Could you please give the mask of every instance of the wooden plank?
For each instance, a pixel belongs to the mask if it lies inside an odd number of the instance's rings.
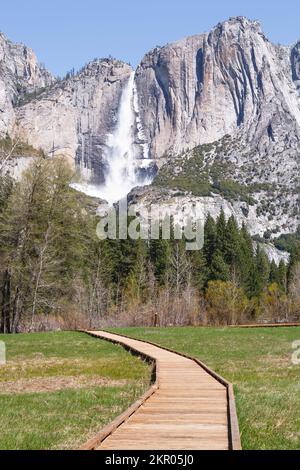
[[[136,340],[122,335],[116,335],[110,332],[89,332],[89,334],[123,345],[128,349],[140,354],[145,358],[155,363],[156,382],[145,395],[80,449],[118,450],[125,449],[176,449],[180,450],[191,449],[240,449],[239,433],[232,385],[198,360],[148,342]]]
[[[294,327],[300,327],[300,323],[298,322],[291,322],[287,323],[270,323],[262,324],[264,323],[258,324],[254,324],[236,325],[228,325],[229,328],[274,328]]]

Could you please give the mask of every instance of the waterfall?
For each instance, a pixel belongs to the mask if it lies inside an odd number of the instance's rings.
[[[135,81],[135,72],[133,71],[130,76],[128,81],[123,90],[120,102],[116,126],[113,133],[108,135],[107,142],[107,148],[104,155],[104,159],[107,169],[105,176],[105,184],[97,186],[89,184],[83,184],[73,183],[72,187],[89,195],[95,197],[99,197],[106,200],[109,204],[113,204],[123,198],[135,187],[139,185],[146,185],[151,183],[151,178],[146,176],[147,172],[140,171],[149,167],[153,161],[149,157],[149,149],[148,145],[145,141],[144,131],[139,116],[139,112],[137,92]],[[134,143],[136,135],[139,143]]]
[[[132,188],[138,185],[137,168],[137,162],[135,156],[135,149],[133,144],[136,125],[136,116],[134,110],[134,79],[135,73],[132,72],[122,94],[119,110],[117,124],[114,133],[108,137],[108,150],[105,157],[108,168],[105,180],[105,185],[100,189],[101,197],[111,203],[116,202],[126,196]]]

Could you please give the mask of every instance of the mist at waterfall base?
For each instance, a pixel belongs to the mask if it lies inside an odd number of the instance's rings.
[[[107,201],[111,205],[122,199],[135,187],[149,185],[152,179],[151,176],[141,177],[141,171],[137,170],[147,169],[152,162],[148,156],[149,152],[148,145],[144,143],[142,144],[143,158],[136,158],[136,149],[134,145],[134,135],[136,130],[140,141],[144,141],[144,133],[139,118],[139,113],[137,95],[134,79],[136,73],[132,72],[128,81],[122,93],[118,115],[117,124],[113,134],[108,135],[107,144],[107,150],[104,156],[105,162],[108,169],[105,178],[105,183],[102,185],[95,185],[87,183],[73,183],[71,187],[92,197],[100,198]]]

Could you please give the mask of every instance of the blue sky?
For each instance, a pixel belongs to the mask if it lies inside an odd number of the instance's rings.
[[[55,74],[62,75],[73,67],[77,69],[94,58],[112,56],[128,62],[135,66],[146,52],[157,45],[162,45],[186,36],[210,30],[215,24],[232,16],[242,15],[254,19],[259,19],[262,23],[264,31],[271,41],[289,44],[300,39],[300,0],[247,0],[146,0],[81,0],[1,0],[0,9],[0,31],[4,32],[11,40],[24,43],[34,49],[40,61],[45,63],[46,67]]]

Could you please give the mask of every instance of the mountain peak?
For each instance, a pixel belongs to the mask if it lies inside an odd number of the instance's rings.
[[[224,23],[228,22],[229,23],[234,24],[232,23],[237,23],[244,26],[255,25],[255,26],[260,25],[260,22],[256,20],[252,20],[247,17],[243,16],[234,16],[236,17],[231,17],[226,21],[225,19]]]
[[[262,27],[260,22],[256,20],[252,20],[244,16],[237,16],[235,17],[231,17],[227,20],[218,23],[214,29],[215,30],[228,31],[226,30],[235,31],[243,31],[250,30],[257,33],[262,33]]]
[[[75,75],[75,79],[83,77],[93,77],[101,79],[106,76],[108,80],[114,81],[117,77],[124,75],[124,76],[128,76],[132,71],[132,67],[128,64],[124,62],[110,57],[111,58],[98,58],[93,60],[89,62],[78,71]]]

